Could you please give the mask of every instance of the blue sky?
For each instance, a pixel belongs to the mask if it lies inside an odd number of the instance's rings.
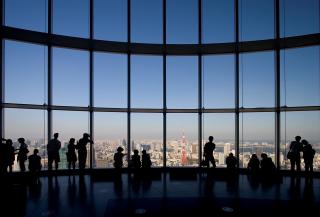
[[[47,50],[45,46],[12,41],[5,41],[5,101],[12,103],[42,104],[47,102]],[[281,104],[291,106],[320,106],[320,46],[281,50]],[[53,48],[53,104],[60,105],[89,106],[89,52],[59,48]],[[247,107],[274,107],[274,51],[246,53],[240,55],[240,105]],[[106,107],[125,108],[127,104],[127,58],[125,54],[104,53],[96,52],[94,56],[94,102],[96,107]],[[234,108],[234,54],[208,55],[203,57],[203,107],[208,108]],[[162,56],[131,55],[131,106],[138,108],[163,108],[162,69]],[[198,108],[198,56],[167,56],[167,108]],[[167,0],[167,43],[192,44],[198,42],[198,20],[197,0]],[[202,35],[202,43],[221,43],[234,41],[234,27],[233,0],[203,0]],[[274,38],[273,0],[259,2],[252,0],[239,0],[240,40],[256,40]],[[281,0],[281,37],[315,33],[319,32],[319,0]],[[162,43],[162,0],[131,0],[131,42]],[[95,0],[94,37],[101,40],[127,41],[127,0]],[[89,34],[88,0],[53,0],[53,33],[87,38]],[[43,32],[47,31],[47,14],[46,10],[47,2],[42,0],[25,1],[7,0],[5,4],[5,25]],[[175,137],[180,138],[182,129],[195,139],[197,135],[197,114],[169,114],[168,119],[168,138]],[[68,136],[74,134],[62,122],[65,116],[73,123],[75,135],[87,129],[87,113],[81,112],[72,114],[68,112],[57,112],[53,129],[63,129]],[[96,117],[106,118],[107,126],[97,120],[96,135],[104,135],[104,131],[111,137],[123,137],[126,133],[126,129],[120,130],[126,123],[126,114],[121,114],[119,120],[108,114],[100,114]],[[246,134],[248,138],[260,138],[264,131],[272,132],[267,137],[273,137],[273,114],[261,115],[272,122],[263,125],[264,118],[251,118],[255,115],[247,114],[248,118]],[[145,125],[155,125],[148,130],[151,137],[158,137],[163,133],[157,133],[151,129],[162,129],[162,116],[157,114],[144,117],[137,115],[132,118],[132,126],[139,126],[133,137],[141,137]],[[19,124],[15,118],[15,114],[23,111],[29,114],[27,118],[18,120],[34,124],[31,117],[43,123],[42,111],[10,110],[6,115],[6,120],[12,121],[6,125],[8,134],[15,128],[15,124]],[[223,126],[223,131],[207,125],[208,131],[219,132],[217,138],[229,138],[233,123],[229,120],[223,123],[224,118],[217,118],[219,125]],[[312,125],[306,124],[304,133],[315,139],[319,135],[312,129],[319,129],[319,123]],[[310,122],[320,119],[319,112],[310,112]],[[301,115],[309,118],[304,112],[297,112],[289,118],[296,119]],[[108,130],[115,131],[112,135],[108,134]],[[262,125],[263,131],[256,127]]]

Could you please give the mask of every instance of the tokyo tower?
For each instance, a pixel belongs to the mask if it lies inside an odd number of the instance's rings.
[[[188,165],[187,164],[186,149],[186,141],[185,137],[184,132],[183,132],[181,144],[182,146],[181,158],[181,162],[182,166]]]

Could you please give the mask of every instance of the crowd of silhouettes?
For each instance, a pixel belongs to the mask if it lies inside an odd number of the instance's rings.
[[[133,150],[134,153],[129,161],[128,167],[136,169],[143,168],[150,168],[152,164],[149,153],[148,155],[145,149],[142,151],[142,155],[140,158],[139,151],[137,150]],[[117,151],[114,155],[114,167],[118,169],[123,167],[123,157],[126,155],[122,153],[124,149],[122,147],[118,147],[117,150]]]

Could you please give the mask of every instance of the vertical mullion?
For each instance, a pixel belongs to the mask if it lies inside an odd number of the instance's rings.
[[[128,162],[129,162],[131,153],[131,52],[130,48],[131,38],[131,0],[127,0],[127,42],[129,47],[127,57],[127,105],[128,109],[127,116],[127,148],[128,152],[127,157]]]
[[[202,108],[202,56],[201,52],[199,52],[198,57],[198,115],[199,113],[198,118],[198,165],[200,168],[200,163],[202,159],[202,130],[203,132],[202,125],[202,115],[203,117]],[[202,43],[202,0],[198,0],[198,44],[201,45]]]
[[[276,47],[275,58],[275,104],[276,108],[275,123],[275,135],[276,161],[277,169],[280,169],[280,133],[281,129],[280,122],[281,118],[280,115],[280,103],[281,105],[280,98],[280,48],[279,44],[280,36],[280,4],[279,0],[274,0],[275,15],[275,24],[274,22],[275,28]]]
[[[167,58],[166,54],[166,50],[165,50],[165,53],[163,55],[163,167],[166,168],[166,159],[167,139],[167,115],[166,111],[167,107],[166,88],[166,58]],[[166,5],[166,0],[163,0],[163,12],[162,16],[163,32],[163,43],[166,49]]]
[[[52,108],[51,110],[52,102],[52,49],[51,40],[50,43],[48,45],[48,60],[47,58],[48,65],[48,69],[47,67],[48,73],[48,103],[47,115],[48,121],[47,119],[48,125],[48,131],[47,129],[48,136],[47,134],[48,142],[51,138],[52,132]],[[48,0],[48,23],[48,34],[51,39],[52,33],[52,0]]]
[[[93,84],[94,86],[93,78],[94,80],[93,69],[94,71],[93,64],[93,50],[91,46],[89,52],[89,71],[90,75],[89,82],[90,91],[89,96],[90,97],[89,99],[90,105],[89,103],[90,121],[89,125],[90,127],[90,132],[91,140],[95,141],[94,140],[94,128],[93,130],[94,124],[94,115],[93,111],[94,101],[94,89]],[[94,5],[94,0],[90,0],[89,7],[90,10],[89,13],[90,18],[89,19],[90,33],[89,31],[90,37],[90,41],[94,40],[93,39],[93,33],[94,29],[93,29]],[[94,144],[90,143],[90,169],[94,168],[93,167],[93,158],[96,156],[93,156],[93,145]]]
[[[235,21],[234,25],[235,29],[235,75],[235,143],[236,153],[236,157],[239,163],[240,158],[239,147],[239,46],[239,0],[234,0],[234,8],[235,18],[234,16]]]
[[[4,45],[4,41],[1,34],[0,52],[0,64],[1,68],[0,77],[0,138],[3,138],[4,132],[4,116],[3,107],[4,85],[4,48],[3,43]],[[5,25],[4,24],[4,11],[3,13],[4,7],[4,1],[2,0],[0,0],[0,10],[1,22],[1,26]]]

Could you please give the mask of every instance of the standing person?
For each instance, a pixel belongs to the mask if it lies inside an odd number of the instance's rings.
[[[7,167],[9,167],[9,172],[12,173],[12,167],[14,163],[15,159],[15,150],[13,146],[13,143],[11,139],[7,139],[9,140],[6,140],[6,149],[7,157],[6,155],[7,161]],[[6,169],[7,171],[7,168]]]
[[[87,151],[87,146],[86,148],[87,143],[89,143],[93,144],[93,142],[90,138],[90,135],[88,133],[84,133],[82,138],[79,141],[77,145],[78,152],[79,168],[81,170],[83,170],[84,169],[86,165]]]
[[[75,148],[76,150],[75,140],[74,138],[70,138],[68,146],[68,152],[66,153],[67,157],[68,167],[69,171],[71,168],[71,164],[72,166],[72,168],[75,169],[75,166],[77,159],[76,153]]]
[[[122,153],[123,150],[125,150],[121,147],[119,147],[118,146],[117,151],[114,155],[114,166],[117,170],[118,169],[122,168],[123,164],[123,158],[125,154]]]
[[[58,165],[60,161],[59,151],[61,147],[61,143],[58,139],[59,135],[59,133],[54,133],[54,138],[49,141],[47,145],[48,159],[48,170],[52,170],[52,165],[54,160],[55,164],[55,168],[56,170],[58,169]]]
[[[19,163],[20,170],[21,172],[25,172],[26,168],[25,167],[25,162],[27,159],[28,147],[26,143],[25,145],[25,139],[23,138],[19,138],[18,141],[20,144],[17,160]]]
[[[256,154],[252,154],[248,164],[247,167],[251,172],[251,173],[255,175],[256,174],[259,172],[260,166],[260,162]]]
[[[295,169],[295,165],[297,171],[301,171],[301,167],[300,163],[301,163],[300,157],[300,153],[302,150],[303,146],[301,142],[300,143],[301,138],[300,136],[296,136],[295,139],[295,141],[292,141],[290,145],[290,149],[288,155],[289,156],[290,156],[291,169],[291,171],[294,171]],[[290,155],[289,154],[290,152]]]
[[[206,143],[204,147],[204,153],[205,163],[209,169],[210,165],[210,161],[212,164],[214,169],[216,167],[215,158],[214,160],[213,151],[214,151],[216,146],[214,142],[213,144],[214,137],[213,139],[213,136],[209,136],[209,142]]]
[[[146,150],[143,150],[142,153],[142,168],[150,168],[152,163],[150,159],[150,155],[146,153]]]
[[[306,173],[311,172],[313,172],[313,159],[315,154],[315,150],[313,149],[311,144],[306,140],[302,140],[301,142],[303,145],[303,147],[302,152],[303,150],[303,155],[305,166],[305,171]]]

